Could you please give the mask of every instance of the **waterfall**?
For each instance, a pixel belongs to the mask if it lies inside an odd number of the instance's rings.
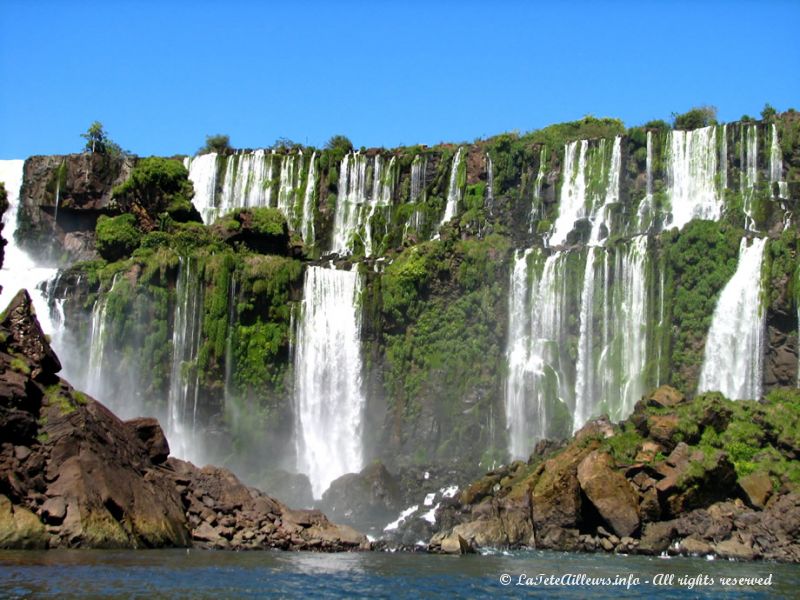
[[[297,154],[289,154],[282,157],[281,162],[279,185],[277,203],[277,207],[285,217],[291,229],[294,219],[297,181],[299,172],[302,168],[303,162],[303,154],[301,149]]]
[[[759,399],[761,394],[765,324],[765,313],[761,296],[761,268],[767,238],[754,239],[748,247],[747,239],[743,238],[740,244],[737,270],[722,290],[713,315],[712,322],[706,341],[705,354],[697,392],[716,390],[733,399]]]
[[[728,153],[727,124],[722,126],[722,134],[720,156],[721,187],[722,190],[728,190]]]
[[[494,187],[493,164],[490,154],[487,151],[486,155],[487,184],[486,193],[486,206],[489,214],[492,214],[494,203]]]
[[[782,151],[779,143],[777,127],[774,123],[771,126],[770,166],[770,182],[773,184],[778,183],[777,197],[781,199],[786,199],[789,197],[788,190],[788,184],[783,178],[783,168]]]
[[[594,326],[593,320],[595,276],[594,260],[595,256],[595,247],[590,247],[587,253],[584,272],[579,315],[580,323],[576,372],[575,405],[573,423],[573,432],[580,428],[592,414],[594,390],[593,340]]]
[[[167,435],[174,455],[187,460],[199,461],[201,441],[195,430],[197,416],[199,384],[196,362],[202,335],[201,331],[203,302],[201,275],[196,262],[189,258],[181,258],[176,288],[176,300],[174,312],[172,343],[172,364],[167,405]]]
[[[567,341],[567,289],[569,252],[554,253],[547,257],[540,269],[530,269],[529,264],[532,260],[541,263],[542,259],[541,251],[529,249],[516,256],[511,274],[509,302],[509,334],[506,355],[509,367],[505,391],[506,421],[509,433],[509,452],[513,458],[527,459],[537,440],[559,434],[553,430],[556,407],[562,404],[562,412],[566,411],[566,405],[572,402],[572,393],[567,372],[568,362],[561,356]]]
[[[396,158],[392,156],[386,169],[383,168],[383,159],[379,154],[374,157],[373,180],[373,187],[372,194],[368,201],[367,206],[359,222],[363,224],[365,232],[364,239],[365,256],[373,256],[374,244],[372,228],[372,219],[377,211],[381,210],[388,221],[389,216],[384,209],[391,205],[393,194],[396,169]]]
[[[53,335],[55,327],[51,319],[46,292],[46,283],[56,275],[57,269],[39,266],[33,258],[17,244],[16,235],[19,223],[20,195],[23,177],[24,160],[0,160],[0,180],[4,185],[7,193],[8,207],[2,217],[3,225],[2,236],[7,242],[4,251],[4,259],[0,275],[0,285],[2,289],[0,296],[0,311],[4,310],[17,292],[21,289],[26,289],[31,297],[40,325],[45,333]]]
[[[314,198],[316,190],[316,152],[313,152],[310,161],[308,171],[307,181],[302,209],[302,215],[300,231],[306,246],[313,246],[315,236],[314,213]]]
[[[653,132],[648,130],[646,134],[646,189],[645,196],[640,203],[637,213],[638,225],[638,231],[643,232],[649,230],[653,224],[654,211],[653,192]]]
[[[217,161],[218,155],[214,152],[184,159],[184,165],[189,173],[189,178],[193,184],[195,194],[193,198],[193,204],[200,213],[205,224],[213,222],[219,213],[216,202],[217,170]]]
[[[410,228],[419,236],[421,229],[424,225],[424,211],[420,208],[426,200],[427,157],[420,155],[416,155],[412,162],[409,203],[414,204],[414,209],[405,227],[404,238]]]
[[[319,498],[333,480],[346,473],[359,471],[363,467],[362,430],[362,417],[365,406],[365,398],[362,391],[362,364],[360,348],[360,302],[361,280],[356,270],[348,271],[312,266],[307,268],[304,281],[303,298],[297,333],[297,345],[294,364],[295,374],[295,432],[297,449],[298,471],[308,474],[315,498]]]
[[[534,184],[532,203],[529,218],[529,232],[534,233],[534,225],[539,219],[543,218],[544,210],[541,196],[543,184],[546,174],[546,146],[543,145],[540,150],[538,172]]]
[[[85,388],[90,395],[113,407],[113,398],[106,398],[103,368],[105,361],[107,317],[106,319],[108,299],[117,284],[120,274],[116,273],[112,280],[112,284],[108,292],[102,295],[95,300],[92,310],[90,326],[89,360],[86,375]]]
[[[334,225],[330,252],[343,255],[348,254],[352,251],[353,236],[357,234],[359,217],[361,210],[367,199],[367,157],[357,152],[346,154],[340,165],[338,191],[334,219]]]
[[[586,157],[588,146],[587,139],[566,143],[564,154],[563,179],[559,203],[559,214],[554,224],[552,235],[548,238],[548,245],[555,246],[564,244],[568,235],[572,230],[576,221],[585,215],[586,187],[585,173],[586,169]]]
[[[693,219],[717,220],[721,213],[722,204],[716,190],[716,181],[718,158],[716,143],[716,127],[710,126],[690,131],[673,131],[669,133],[667,165],[668,196],[671,204],[671,221],[667,221],[670,227],[681,228]]]
[[[745,158],[741,167],[741,190],[743,201],[743,210],[745,214],[745,229],[755,230],[755,224],[753,218],[753,209],[752,205],[755,193],[755,189],[757,184],[758,174],[757,158],[758,152],[758,132],[757,125],[752,124],[748,125],[744,125],[744,134],[745,139],[742,144],[742,148]]]
[[[451,167],[448,188],[447,200],[444,214],[439,226],[440,227],[452,219],[457,215],[458,209],[462,194],[461,186],[459,184],[459,172],[462,163],[464,150],[463,147],[459,147],[453,159]]]

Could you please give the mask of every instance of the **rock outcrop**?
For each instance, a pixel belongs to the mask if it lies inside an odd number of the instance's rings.
[[[230,471],[210,466],[202,468],[169,457],[169,445],[157,421],[143,418],[124,423],[98,402],[75,390],[58,376],[61,365],[38,324],[28,294],[23,290],[12,300],[0,324],[0,548],[41,548],[64,547],[119,548],[194,546],[221,548],[273,548],[335,551],[369,547],[365,537],[350,527],[332,524],[320,511],[294,511],[256,489],[245,486]]]
[[[485,546],[522,546],[572,551],[602,551],[622,553],[712,555],[743,560],[763,559],[800,562],[800,490],[791,466],[797,458],[800,395],[759,403],[747,401],[730,402],[713,392],[689,402],[673,388],[663,387],[638,403],[630,419],[614,427],[603,418],[586,424],[563,449],[540,444],[528,462],[518,461],[496,470],[465,487],[457,499],[439,509],[429,551],[459,553],[463,549]]]

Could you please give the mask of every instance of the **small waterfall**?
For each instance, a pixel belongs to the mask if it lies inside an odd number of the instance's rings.
[[[590,246],[586,256],[579,314],[580,326],[576,372],[575,405],[573,423],[573,432],[578,430],[592,414],[594,391],[594,367],[593,362],[594,348],[593,343],[595,270],[594,266],[595,248]]]
[[[541,197],[543,185],[546,174],[546,164],[547,156],[546,152],[547,148],[543,145],[540,150],[538,172],[534,183],[532,203],[529,218],[529,232],[533,233],[536,222],[544,217],[544,208]]]
[[[556,408],[562,404],[562,412],[566,412],[566,405],[572,402],[572,391],[566,371],[568,365],[562,355],[567,339],[567,284],[569,277],[567,270],[568,252],[553,253],[544,260],[540,250],[529,249],[516,256],[511,274],[509,305],[509,334],[506,352],[509,368],[505,392],[506,421],[509,433],[509,452],[513,458],[527,459],[537,440],[560,433],[553,430]],[[540,265],[539,269],[528,267],[532,260]]]
[[[425,202],[427,198],[426,191],[427,157],[422,155],[416,155],[412,162],[411,173],[411,179],[409,203],[414,204],[415,207],[406,225],[404,235],[404,237],[411,228],[418,237],[424,224],[424,211],[420,208]]]
[[[302,210],[301,233],[304,242],[306,246],[313,246],[315,237],[314,212],[314,200],[316,189],[316,152],[313,152],[309,164],[307,180]]]
[[[357,234],[361,207],[367,202],[367,157],[357,152],[346,154],[342,160],[339,173],[338,194],[336,203],[332,241],[330,252],[342,255],[349,254],[352,250],[353,237]]]
[[[184,159],[184,165],[189,173],[189,179],[192,181],[195,193],[192,203],[202,216],[204,223],[208,224],[214,221],[219,212],[216,202],[217,170],[217,161],[218,155],[214,152]]]
[[[180,458],[199,462],[201,441],[195,430],[197,416],[199,385],[198,372],[195,364],[201,340],[203,294],[201,273],[196,262],[190,258],[181,258],[176,288],[176,299],[173,323],[172,348],[173,354],[167,408],[167,434],[173,453]]]
[[[743,201],[743,210],[745,214],[745,229],[751,230],[755,230],[755,225],[752,212],[753,209],[752,204],[755,194],[758,177],[758,168],[757,164],[758,148],[758,129],[756,124],[744,125],[744,134],[745,140],[742,144],[742,150],[745,158],[741,166],[741,189]]]
[[[671,205],[671,221],[667,221],[669,227],[681,228],[693,219],[717,220],[721,213],[722,204],[716,190],[716,180],[718,161],[716,142],[716,127],[710,126],[690,131],[673,131],[669,132],[667,166],[668,193]]]
[[[0,275],[0,285],[2,289],[0,296],[0,311],[4,310],[17,292],[21,289],[26,289],[31,297],[39,321],[44,332],[48,334],[55,334],[55,324],[51,321],[46,290],[46,283],[56,276],[57,269],[39,266],[28,253],[18,246],[16,236],[19,222],[20,194],[23,178],[24,160],[0,160],[0,180],[4,185],[7,193],[8,207],[2,217],[3,225],[2,236],[7,242],[4,251],[4,259]]]
[[[727,124],[722,126],[722,134],[720,154],[720,158],[721,188],[723,190],[727,190],[729,186],[728,185],[728,153]]]
[[[288,154],[282,157],[281,162],[279,185],[277,203],[277,207],[285,217],[291,229],[294,223],[295,213],[296,189],[298,185],[298,176],[303,164],[303,153],[301,149],[297,154]]]
[[[486,191],[486,208],[491,216],[494,206],[494,187],[493,164],[492,159],[489,153],[486,153],[487,186]]]
[[[641,202],[637,211],[638,225],[638,231],[643,232],[647,231],[652,227],[654,215],[653,194],[653,132],[648,130],[646,134],[646,191],[645,196]]]
[[[777,197],[781,199],[788,199],[788,184],[783,178],[783,167],[782,152],[779,141],[777,128],[774,122],[771,126],[770,166],[770,182],[773,184],[778,183]]]
[[[379,154],[374,157],[373,180],[373,191],[360,222],[364,227],[364,240],[365,256],[373,256],[374,244],[372,228],[372,219],[376,212],[380,210],[388,220],[389,214],[384,209],[391,206],[396,172],[396,158],[392,156],[386,169],[383,168],[383,159]]]
[[[580,140],[567,143],[564,150],[563,180],[559,204],[559,214],[554,224],[552,235],[548,238],[548,245],[555,246],[564,244],[569,233],[573,230],[575,222],[585,215],[586,189],[586,181],[585,177],[588,140]]]
[[[606,190],[602,205],[594,209],[592,217],[592,229],[589,244],[596,245],[606,238],[611,230],[612,226],[610,209],[614,205],[619,203],[621,160],[621,136],[616,136],[613,143],[611,161],[607,176]],[[601,140],[601,150],[604,154],[604,140]]]
[[[358,272],[311,266],[305,274],[301,312],[298,325],[295,361],[295,432],[297,448],[298,471],[308,474],[315,498],[319,498],[333,480],[346,473],[359,471],[363,467],[362,422],[365,400],[362,390],[362,366],[360,342],[361,319],[360,304],[361,281]]]
[[[453,159],[450,173],[446,206],[445,211],[439,226],[440,227],[451,220],[457,215],[459,204],[461,200],[462,192],[459,182],[458,174],[462,163],[464,150],[463,147],[459,147]]]
[[[706,342],[704,359],[697,392],[720,391],[730,399],[759,399],[761,395],[764,339],[765,329],[765,313],[761,297],[761,268],[767,238],[754,239],[748,247],[747,239],[743,237],[740,246],[737,270],[722,291],[716,306]]]
[[[113,292],[119,280],[120,273],[116,273],[113,278],[111,286],[107,293],[100,295],[93,304],[90,326],[89,358],[88,367],[86,373],[85,389],[90,395],[111,407],[114,408],[113,398],[107,396],[104,384],[104,370],[107,335],[107,312],[108,298]]]

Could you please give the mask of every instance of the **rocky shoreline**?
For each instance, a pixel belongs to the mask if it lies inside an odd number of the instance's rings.
[[[460,554],[484,547],[523,547],[582,552],[604,551],[624,554],[714,556],[722,558],[800,562],[800,492],[790,476],[780,471],[795,468],[800,444],[796,434],[798,419],[797,401],[733,402],[711,393],[690,401],[666,385],[638,403],[630,419],[616,426],[601,418],[589,423],[566,444],[541,443],[527,462],[519,461],[491,472],[470,485],[437,512],[437,532],[430,541],[429,551]],[[752,447],[744,449],[728,436],[754,425],[763,433],[759,440],[751,440]],[[732,461],[732,454],[745,451],[750,460]],[[710,446],[711,439],[728,448],[729,452]]]
[[[318,510],[293,510],[254,488],[247,487],[228,470],[210,466],[200,468],[169,456],[169,445],[156,419],[145,419],[123,422],[98,402],[74,389],[57,375],[61,367],[35,317],[29,295],[24,290],[13,299],[0,321],[0,520],[0,549],[194,547],[224,549],[272,549],[339,551],[369,548],[367,538],[350,527],[333,524]]]

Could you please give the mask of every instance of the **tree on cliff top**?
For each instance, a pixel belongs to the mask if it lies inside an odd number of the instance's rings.
[[[699,107],[695,107],[685,113],[681,114],[673,113],[674,124],[674,128],[680,130],[690,130],[716,124],[717,109],[713,106],[703,106]]]
[[[138,162],[125,182],[113,189],[113,196],[123,211],[132,211],[140,215],[140,222],[146,214],[152,222],[161,212],[166,212],[174,219],[180,221],[202,221],[191,202],[194,192],[192,183],[188,178],[188,172],[180,161],[157,157],[149,157]]]
[[[205,146],[199,149],[197,153],[199,155],[211,153],[226,154],[232,151],[232,148],[230,144],[230,136],[223,134],[206,135],[206,142]]]
[[[99,121],[94,121],[85,133],[80,136],[86,140],[84,151],[101,154],[116,155],[124,154],[120,146],[111,140]]]

